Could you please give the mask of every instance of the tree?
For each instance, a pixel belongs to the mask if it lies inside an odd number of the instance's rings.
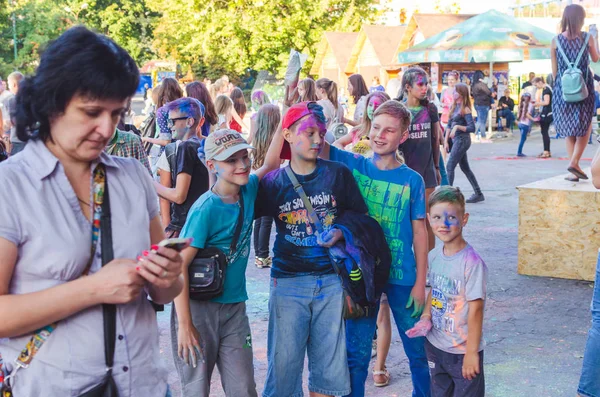
[[[264,70],[281,73],[285,69],[290,49],[311,53],[305,69],[309,69],[315,54],[317,45],[325,30],[357,31],[362,23],[372,21],[378,14],[370,0],[319,0],[315,1],[299,0],[208,0],[202,3],[192,0],[158,0],[152,3],[152,9],[156,12],[161,12],[162,16],[156,26],[154,46],[159,56],[175,60],[180,63],[194,65],[193,70],[202,70],[214,65],[221,65],[226,72],[245,75],[247,69]]]
[[[110,37],[127,50],[138,63],[153,58],[152,43],[153,27],[159,15],[151,11],[146,5],[146,0],[124,0],[118,1],[96,0],[14,0],[12,6],[5,0],[0,0],[0,73],[5,74],[16,68],[27,73],[33,71],[38,63],[40,53],[50,41],[55,39],[68,28],[78,24],[83,24]],[[9,18],[13,10],[16,16],[16,23],[18,56],[15,63],[13,55],[12,36],[12,25]]]

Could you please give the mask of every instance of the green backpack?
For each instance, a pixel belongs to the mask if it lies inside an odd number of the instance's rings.
[[[583,72],[579,69],[578,65],[587,47],[589,39],[589,34],[585,34],[584,42],[582,47],[573,63],[569,60],[561,46],[560,41],[557,36],[556,42],[558,51],[561,55],[568,66],[564,73],[561,75],[562,94],[564,101],[568,103],[573,103],[580,102],[586,99],[589,94],[586,81],[588,70],[586,70],[586,76],[584,77]]]

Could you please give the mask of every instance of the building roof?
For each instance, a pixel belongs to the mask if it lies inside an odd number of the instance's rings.
[[[411,45],[411,41],[418,30],[422,34],[424,39],[434,36],[476,15],[473,14],[437,14],[413,14],[407,26],[401,41],[394,55],[395,59],[398,52],[408,49]]]
[[[319,70],[329,48],[331,49],[341,70],[345,70],[355,43],[359,34],[354,32],[325,32],[318,47],[310,73],[312,75],[319,75]]]
[[[368,38],[372,46],[381,65],[388,65],[395,62],[398,46],[405,32],[406,26],[363,25],[358,35],[348,63],[345,72],[348,73],[354,73],[359,56]]]

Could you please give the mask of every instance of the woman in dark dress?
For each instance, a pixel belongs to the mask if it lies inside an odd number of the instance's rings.
[[[572,175],[566,179],[573,181],[579,181],[579,179],[588,179],[588,177],[582,170],[579,163],[591,132],[591,122],[594,112],[594,94],[593,75],[589,70],[590,57],[593,62],[597,62],[600,58],[596,40],[593,36],[587,37],[590,33],[582,32],[585,18],[585,10],[579,5],[573,4],[565,7],[561,23],[562,33],[555,37],[552,43],[551,57],[553,72],[555,79],[554,92],[552,104],[552,112],[557,133],[566,137],[567,150],[570,160],[568,170]],[[579,102],[564,102],[561,78],[569,65],[558,51],[558,44],[562,48],[570,62],[574,62],[586,41],[587,45],[577,66],[584,75],[589,94],[587,98]]]

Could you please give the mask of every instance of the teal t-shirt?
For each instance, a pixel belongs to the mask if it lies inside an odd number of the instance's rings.
[[[249,183],[241,188],[240,192],[243,196],[244,206],[244,222],[238,244],[237,252],[229,253],[229,251],[240,209],[239,204],[226,204],[215,194],[210,190],[205,193],[194,203],[189,212],[180,237],[185,238],[191,237],[194,239],[191,245],[196,248],[201,249],[208,247],[216,247],[228,254],[228,265],[225,271],[224,293],[210,301],[224,304],[244,302],[248,299],[246,288],[246,279],[245,274],[250,251],[250,244],[254,214],[254,206],[258,192],[259,180],[256,175],[250,175]]]
[[[426,218],[425,195],[425,187],[423,179],[417,172],[404,165],[392,170],[379,170],[371,160],[360,155],[340,150],[332,146],[330,150],[330,160],[343,163],[351,170],[366,203],[368,208],[368,214],[378,221],[383,230],[392,255],[392,261],[389,280],[391,284],[406,286],[413,286],[416,281],[416,261],[413,249],[413,234],[412,221]]]

